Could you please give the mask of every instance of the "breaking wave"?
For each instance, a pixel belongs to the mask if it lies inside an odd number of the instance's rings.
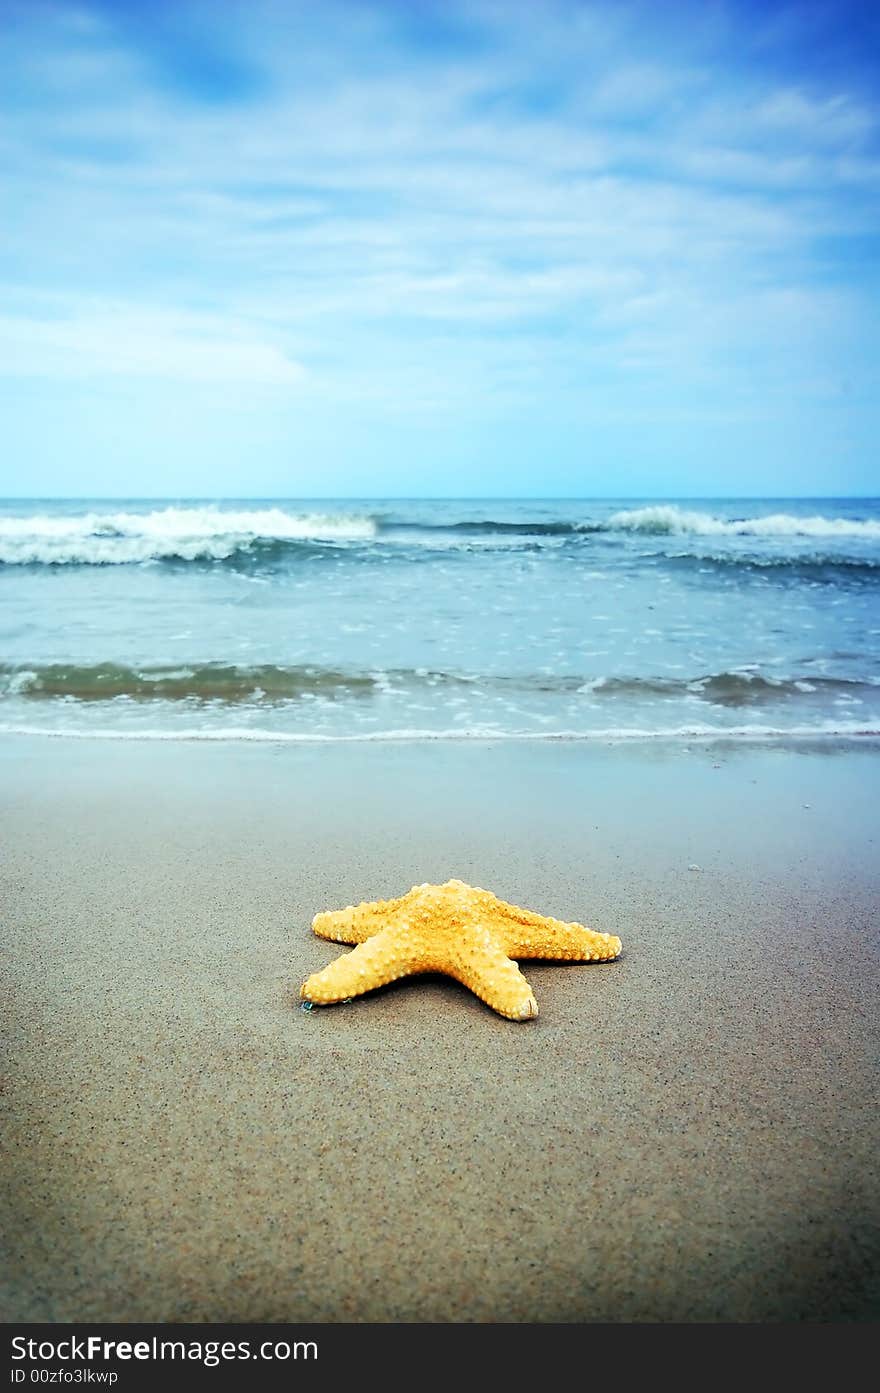
[[[488,545],[536,547],[619,537],[698,537],[880,542],[880,521],[785,514],[727,519],[666,504],[622,510],[596,520],[535,519],[509,520],[488,518],[428,523],[398,514],[292,512],[280,506],[237,510],[211,506],[170,506],[146,512],[100,511],[63,515],[0,516],[0,565],[91,565],[102,566],[156,562],[197,562],[254,561],[266,565],[304,549],[361,550],[374,544],[468,549]],[[714,558],[740,564],[762,564],[751,556]],[[850,564],[841,556],[829,556],[826,564]],[[853,563],[870,569],[874,562],[860,558]],[[786,558],[766,558],[766,564],[786,564]]]
[[[371,517],[289,513],[278,507],[236,512],[207,507],[195,508],[169,507],[147,513],[89,513],[73,516],[0,517],[0,563],[8,565],[112,565],[164,560],[199,561],[222,561],[261,544],[369,541],[376,535],[376,523]]]
[[[606,524],[608,530],[655,535],[739,536],[773,538],[852,538],[880,540],[880,521],[839,518],[827,518],[823,516],[802,517],[783,513],[766,516],[727,520],[702,512],[683,510],[674,505],[657,505],[616,512]]]
[[[653,535],[739,536],[789,538],[855,538],[880,540],[880,521],[825,517],[821,516],[803,517],[782,513],[765,516],[726,520],[705,512],[685,510],[675,505],[662,504],[617,511],[605,520],[585,521],[520,521],[478,520],[439,524],[399,523],[400,527],[415,532],[432,533],[445,531],[465,536],[500,535],[538,537],[542,536],[571,537],[614,532]]]
[[[879,695],[877,684],[816,674],[782,679],[747,670],[705,674],[689,679],[644,677],[535,674],[503,675],[406,668],[371,671],[347,671],[309,665],[195,663],[133,666],[110,662],[87,665],[68,663],[30,664],[0,664],[0,696],[39,701],[59,700],[88,703],[113,701],[269,705],[318,698],[337,700],[432,690],[436,694],[445,687],[485,693],[581,695],[607,703],[616,699],[698,699],[712,705],[730,708],[835,696]]]

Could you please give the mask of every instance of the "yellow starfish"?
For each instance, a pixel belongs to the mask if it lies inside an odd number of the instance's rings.
[[[442,885],[422,884],[397,900],[373,902],[315,915],[312,926],[315,934],[332,941],[359,945],[304,981],[300,995],[308,1002],[324,1005],[346,1000],[402,977],[425,972],[442,972],[457,979],[503,1016],[520,1021],[539,1014],[532,990],[512,959],[611,960],[621,952],[620,938],[533,913],[502,901],[483,889],[471,887],[456,879]]]

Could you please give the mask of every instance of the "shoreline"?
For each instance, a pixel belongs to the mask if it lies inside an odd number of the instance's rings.
[[[5,1320],[560,1321],[867,1320],[880,1311],[876,989],[880,983],[875,746],[796,749],[714,742],[692,749],[554,741],[428,745],[56,741],[0,739],[7,1023]],[[343,1006],[300,1012],[298,984],[338,951],[309,932],[313,913],[457,875],[527,907],[622,936],[621,959],[591,966],[526,963],[541,1013],[535,1022],[509,1023],[448,978],[411,979]]]
[[[848,726],[783,728],[751,725],[726,729],[705,727],[647,728],[600,728],[584,731],[492,731],[484,729],[397,729],[356,733],[290,732],[245,727],[189,730],[157,729],[46,729],[38,727],[0,727],[0,741],[24,739],[180,743],[308,745],[324,746],[374,744],[406,745],[457,744],[495,745],[514,744],[588,744],[600,747],[637,746],[667,746],[687,753],[686,744],[737,748],[762,747],[805,749],[835,747],[857,749],[880,741],[880,728],[855,724]]]

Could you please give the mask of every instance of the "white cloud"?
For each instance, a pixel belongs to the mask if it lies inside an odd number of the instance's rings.
[[[666,107],[669,102],[678,103],[687,96],[692,99],[694,91],[706,85],[708,75],[700,69],[686,69],[669,66],[663,67],[653,63],[630,63],[624,62],[603,75],[589,96],[590,107],[597,112],[626,117],[643,117]]]
[[[137,306],[67,311],[62,318],[0,317],[0,371],[11,376],[89,377],[100,376],[144,377],[186,382],[258,383],[276,385],[301,385],[305,370],[285,356],[277,346],[251,338],[247,329],[237,324],[177,314],[150,313]]]
[[[752,72],[744,86],[726,52],[639,52],[638,25],[611,7],[480,3],[462,11],[485,35],[472,52],[439,52],[412,63],[389,45],[390,10],[361,8],[353,29],[294,6],[229,10],[230,23],[247,27],[247,52],[254,58],[261,30],[247,15],[264,13],[262,60],[274,80],[260,100],[227,106],[201,103],[150,83],[147,69],[104,27],[81,26],[72,52],[62,28],[42,36],[23,64],[32,83],[48,82],[47,99],[9,110],[4,140],[17,212],[1,235],[6,263],[22,268],[21,284],[53,291],[65,312],[55,317],[35,298],[1,322],[0,371],[61,376],[107,374],[196,381],[302,384],[308,362],[310,390],[375,393],[384,376],[392,400],[405,362],[410,397],[433,401],[477,379],[486,395],[520,377],[570,383],[599,358],[607,371],[705,372],[752,343],[757,362],[768,352],[781,307],[755,292],[769,281],[810,296],[817,268],[812,245],[828,233],[857,236],[873,228],[874,210],[860,198],[876,186],[877,164],[865,147],[876,116],[865,98],[836,90],[820,94]],[[131,157],[107,161],[102,147],[110,135],[131,145]],[[540,78],[550,92],[546,107],[522,94]],[[750,315],[727,314],[735,300],[750,304]]]
[[[836,145],[859,141],[872,132],[876,125],[876,116],[848,94],[838,94],[819,99],[810,97],[800,90],[789,88],[774,92],[754,108],[753,117],[756,124],[767,130],[783,133],[810,144]]]

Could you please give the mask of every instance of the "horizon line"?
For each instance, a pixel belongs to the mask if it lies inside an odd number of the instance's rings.
[[[111,502],[150,502],[219,503],[223,502],[346,503],[405,502],[409,503],[470,502],[535,503],[644,502],[670,503],[683,502],[880,502],[880,494],[723,494],[709,495],[687,494],[524,495],[500,494],[400,495],[392,494],[353,495],[333,494],[320,495],[262,494],[83,494],[46,495],[19,494],[0,495],[0,503]]]

